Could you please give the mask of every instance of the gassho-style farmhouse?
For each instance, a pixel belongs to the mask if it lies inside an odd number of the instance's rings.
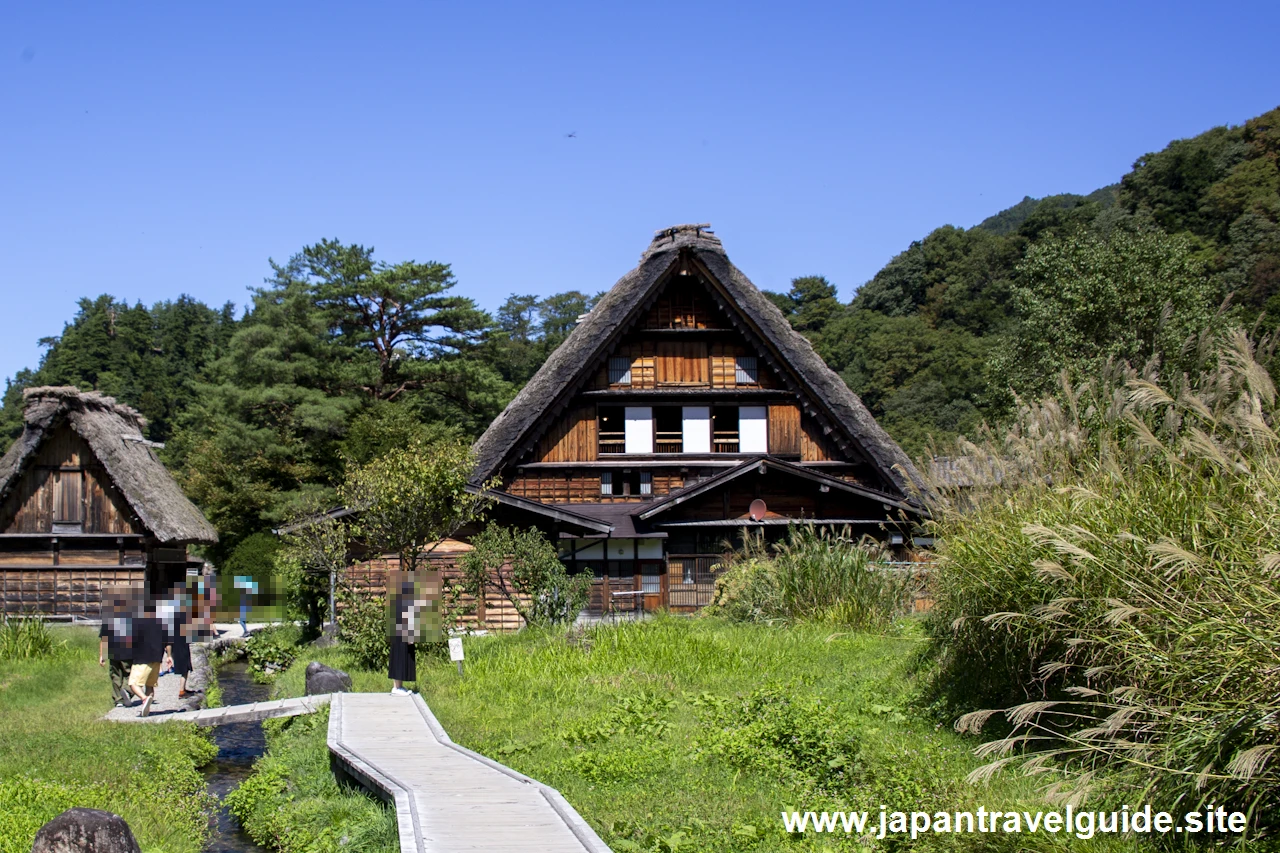
[[[49,616],[99,618],[102,592],[110,586],[131,585],[158,592],[185,578],[188,568],[187,545],[216,543],[218,535],[200,511],[191,503],[156,456],[154,446],[142,436],[146,421],[136,411],[97,392],[82,392],[73,387],[43,387],[24,390],[24,431],[0,461],[0,612],[7,614],[40,613]]]
[[[704,225],[680,225],[658,232],[636,267],[613,285],[474,445],[474,484],[495,483],[490,521],[540,529],[556,543],[569,570],[594,577],[588,612],[700,608],[714,596],[714,568],[746,529],[776,540],[795,524],[844,528],[908,549],[923,511],[924,482],[910,460],[770,300],[729,260],[719,238]],[[216,533],[180,490],[143,439],[139,414],[93,392],[52,388],[27,390],[26,431],[0,463],[0,593],[6,610],[97,612],[99,585],[121,581],[169,583],[186,569],[186,545],[216,541]],[[518,628],[515,611],[496,598],[479,603],[477,619],[491,628]],[[351,568],[352,579],[379,586],[394,559],[362,560]],[[430,558],[448,574],[468,536],[435,547]]]

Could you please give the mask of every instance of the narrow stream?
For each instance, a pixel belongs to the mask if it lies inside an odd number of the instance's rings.
[[[219,750],[217,758],[205,768],[207,790],[222,803],[226,795],[237,787],[251,773],[253,761],[265,752],[265,739],[260,722],[213,726],[213,739]],[[244,662],[230,662],[218,667],[218,683],[221,689],[223,705],[236,705],[269,700],[269,686],[254,683]],[[242,829],[236,818],[220,805],[211,824],[212,836],[205,853],[267,853],[264,849],[255,844]]]

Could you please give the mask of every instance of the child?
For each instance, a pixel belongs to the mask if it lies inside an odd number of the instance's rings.
[[[154,689],[157,683],[162,663],[169,650],[166,645],[164,629],[160,621],[155,617],[155,603],[148,602],[142,617],[134,620],[132,634],[134,655],[128,682],[129,688],[142,703],[139,716],[147,718],[154,698]]]

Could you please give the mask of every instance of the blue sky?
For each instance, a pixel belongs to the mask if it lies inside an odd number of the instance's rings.
[[[849,297],[892,256],[943,223],[970,226],[1027,195],[1090,191],[1117,179],[1144,153],[1220,124],[1237,124],[1280,103],[1274,36],[1280,26],[1280,4],[1268,3],[589,3],[7,3],[0,11],[0,375],[38,363],[38,338],[59,333],[81,297],[105,293],[148,304],[187,293],[209,304],[243,303],[277,261],[326,236],[375,246],[381,259],[451,262],[462,291],[492,311],[509,294],[606,289],[634,264],[655,229],[680,222],[711,222],[733,260],[761,287],[784,290],[795,275],[825,274]]]

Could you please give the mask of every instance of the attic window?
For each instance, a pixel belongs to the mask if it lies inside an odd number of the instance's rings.
[[[736,358],[735,371],[735,382],[740,385],[747,384],[758,384],[758,373],[757,358],[754,356],[739,356]]]
[[[631,360],[626,357],[611,357],[608,364],[609,380],[609,384],[615,384],[628,385],[632,384],[631,371]]]
[[[613,494],[613,476],[612,472],[606,471],[600,473],[600,493],[604,496],[608,496]]]

